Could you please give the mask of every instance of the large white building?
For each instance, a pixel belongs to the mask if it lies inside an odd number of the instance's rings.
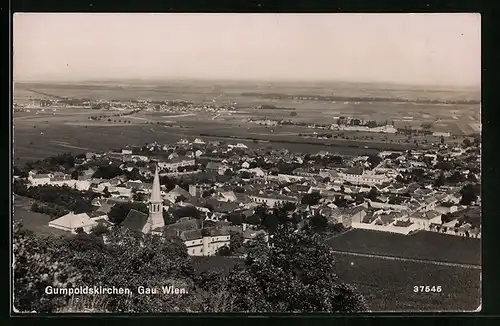
[[[168,169],[172,171],[176,170],[180,167],[194,166],[195,164],[195,160],[194,158],[180,157],[176,157],[169,160],[171,161],[165,162],[158,162],[158,166],[162,169]]]
[[[281,205],[287,203],[298,203],[298,199],[297,198],[285,196],[280,194],[275,193],[277,194],[270,193],[270,194],[261,193],[257,193],[249,196],[249,199],[254,202],[261,204],[265,204],[269,207],[273,207],[276,205]]]
[[[350,169],[346,171],[338,173],[338,176],[345,182],[350,182],[351,184],[372,186],[379,185],[391,181],[391,178],[384,174],[378,174],[366,173],[361,169],[357,169],[353,168],[355,169]]]
[[[214,234],[207,235],[209,234],[202,235],[202,230],[196,229],[198,230],[186,231],[180,236],[187,248],[188,254],[192,256],[214,256],[219,248],[225,246],[229,246],[230,241],[230,237],[229,233],[221,232],[217,232]]]

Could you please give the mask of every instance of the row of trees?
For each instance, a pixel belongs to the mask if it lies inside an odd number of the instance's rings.
[[[263,241],[254,241],[249,245],[247,258],[227,274],[215,271],[199,274],[194,268],[185,246],[178,238],[162,241],[160,237],[146,236],[141,239],[126,230],[115,228],[107,235],[108,242],[104,243],[99,235],[81,233],[71,237],[57,238],[43,238],[16,226],[14,234],[14,306],[20,311],[53,312],[61,311],[128,312],[155,312],[159,313],[172,312],[357,312],[367,310],[366,300],[352,287],[344,283],[336,276],[335,257],[328,247],[321,243],[316,236],[282,227],[273,237],[273,247],[268,247]],[[115,295],[111,294],[66,296],[45,294],[45,286],[65,288],[83,286],[95,287],[104,286],[130,289],[132,295]],[[160,287],[157,295],[137,295],[138,286],[157,287],[161,284],[185,289],[186,293],[177,296],[163,293]]]
[[[90,190],[86,191],[82,191],[66,186],[59,187],[47,185],[27,187],[23,181],[15,180],[13,187],[13,192],[18,195],[31,198],[41,202],[54,204],[59,207],[63,207],[76,213],[88,212],[93,211],[92,200],[100,195]]]

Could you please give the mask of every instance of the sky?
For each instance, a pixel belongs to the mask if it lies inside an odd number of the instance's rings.
[[[384,82],[405,84],[475,86],[480,85],[481,74],[480,31],[480,14],[175,14],[15,13],[13,20],[13,76],[15,81],[69,81],[111,79],[166,79],[250,80]]]

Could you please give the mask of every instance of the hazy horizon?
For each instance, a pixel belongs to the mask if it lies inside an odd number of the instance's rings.
[[[481,81],[480,14],[60,14],[22,14],[16,13],[13,22],[13,77],[16,82],[99,82],[125,80],[160,81],[213,81],[325,83],[329,82],[398,84],[412,86],[467,87],[479,88]]]

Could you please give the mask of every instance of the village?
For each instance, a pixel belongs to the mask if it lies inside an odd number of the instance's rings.
[[[81,194],[92,193],[91,205],[79,209],[50,211],[46,202],[36,203],[29,209],[50,213],[53,217],[48,226],[72,233],[84,232],[89,233],[118,224],[133,231],[181,238],[188,249],[188,255],[196,256],[228,255],[227,249],[236,233],[245,242],[260,236],[268,242],[281,219],[296,225],[297,229],[312,228],[329,236],[355,229],[360,229],[410,235],[423,230],[463,237],[481,238],[481,230],[479,181],[480,177],[480,144],[478,139],[466,139],[461,146],[450,146],[442,142],[430,149],[401,152],[383,151],[378,154],[354,157],[342,156],[324,151],[312,155],[271,148],[249,149],[245,144],[203,140],[203,138],[181,140],[174,144],[146,144],[142,147],[129,146],[103,153],[88,152],[73,157],[68,153],[70,164],[63,163],[51,171],[36,162],[22,171],[18,169],[15,178],[19,185],[17,194],[33,198],[34,189],[52,187],[64,188]],[[153,225],[145,232],[148,223]]]

